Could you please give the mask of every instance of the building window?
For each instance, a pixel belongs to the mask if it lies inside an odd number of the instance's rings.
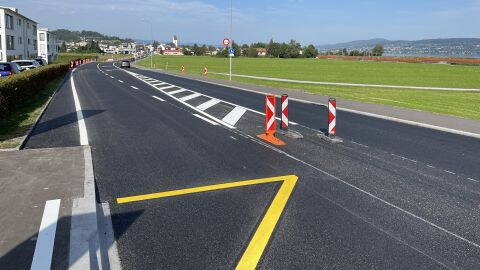
[[[34,50],[37,50],[37,40],[33,40]]]
[[[7,29],[14,29],[14,23],[13,16],[9,15],[6,14],[5,17],[6,18],[6,22],[5,24]]]
[[[33,33],[36,37],[37,33],[37,26],[36,25],[32,25],[33,31]]]
[[[7,40],[7,50],[13,50],[15,49],[14,42],[14,36],[7,36],[9,35],[6,36]]]
[[[18,21],[18,25],[21,26],[22,25],[22,21],[19,17]]]
[[[40,33],[40,41],[45,41],[45,33]]]
[[[28,45],[31,45],[31,40],[29,38],[27,39]],[[1,41],[1,37],[0,39]]]
[[[2,50],[2,37],[0,34],[0,50]]]
[[[22,41],[22,37],[18,37],[18,43],[20,46],[23,42]]]
[[[30,23],[27,22],[27,29],[31,28],[30,27]]]

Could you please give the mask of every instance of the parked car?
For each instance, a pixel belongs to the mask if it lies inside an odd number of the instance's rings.
[[[17,74],[21,72],[21,68],[15,63],[11,62],[0,62],[0,77],[3,77],[12,75]]]
[[[121,66],[119,67],[124,68],[130,68],[130,61],[124,60],[121,62]]]
[[[33,60],[14,60],[16,61],[11,61],[19,65],[22,70],[23,71],[40,67],[40,65],[37,61]]]
[[[37,58],[33,59],[35,60],[42,66],[46,65],[46,61],[42,58]]]

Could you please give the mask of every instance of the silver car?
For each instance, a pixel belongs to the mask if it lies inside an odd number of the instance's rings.
[[[40,67],[40,64],[35,60],[14,60],[16,61],[11,61],[13,62],[20,66],[20,67],[23,71]]]

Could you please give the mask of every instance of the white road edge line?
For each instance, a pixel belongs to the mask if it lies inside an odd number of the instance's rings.
[[[213,121],[198,114],[193,114],[194,116],[203,120],[211,124],[216,126],[217,124],[218,126],[218,123]]]
[[[46,201],[42,219],[35,248],[33,259],[30,270],[35,270],[50,269],[53,252],[55,236],[59,213],[61,199],[58,199]]]
[[[239,119],[243,116],[246,111],[246,109],[242,107],[239,107],[237,106],[226,115],[222,120],[223,121],[233,126],[237,123]]]
[[[131,86],[131,88],[138,90],[140,88],[134,87],[136,86]]]
[[[165,100],[157,96],[152,96],[152,98],[154,98],[158,100],[164,102],[162,101],[166,101]]]
[[[88,136],[83,114],[82,110],[78,96],[73,77],[73,72],[72,72],[70,80],[71,80],[71,85],[74,101],[76,111],[77,115],[78,124],[80,140],[80,145],[84,146],[89,145]]]

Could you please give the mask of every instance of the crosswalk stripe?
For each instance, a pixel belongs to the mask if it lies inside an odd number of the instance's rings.
[[[186,89],[181,89],[177,90],[169,92],[168,93],[172,95],[180,93],[186,91]]]
[[[225,116],[222,120],[222,121],[234,126],[243,115],[246,111],[246,109],[242,107],[239,107],[237,106]]]
[[[199,105],[200,106],[197,106],[198,109],[203,111],[221,102],[220,100],[216,99],[212,99],[208,101]]]
[[[196,93],[180,98],[180,100],[185,101],[193,99],[198,97],[202,95],[198,93]]]

